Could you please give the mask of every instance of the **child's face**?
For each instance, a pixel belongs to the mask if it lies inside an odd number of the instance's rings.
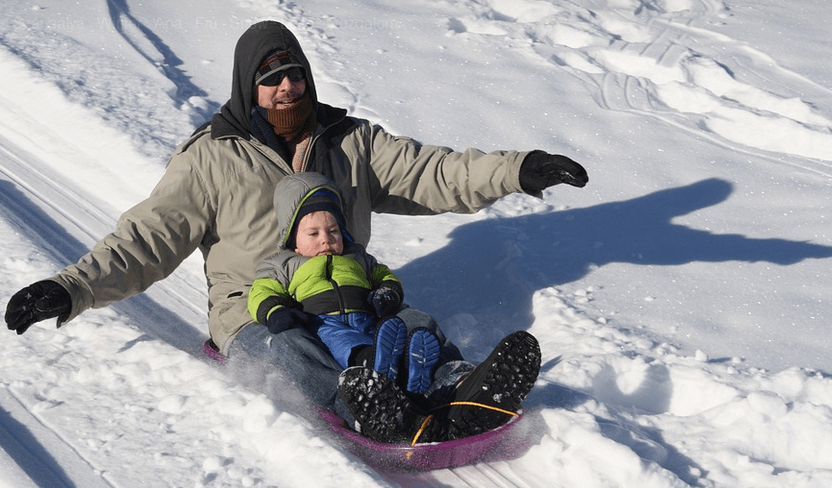
[[[343,238],[338,223],[332,214],[328,211],[320,210],[305,215],[298,224],[297,231],[295,252],[303,256],[311,257],[331,254],[340,255],[343,251]]]

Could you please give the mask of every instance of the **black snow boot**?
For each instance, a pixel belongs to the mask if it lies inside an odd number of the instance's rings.
[[[390,378],[368,367],[356,366],[344,370],[339,377],[338,392],[347,407],[360,425],[362,435],[379,442],[398,444],[408,442],[426,416],[417,406],[410,401],[404,393]]]
[[[436,411],[437,423],[451,422],[451,426],[444,428],[453,439],[479,434],[496,428],[504,424],[518,413],[523,401],[533,387],[539,373],[541,358],[539,345],[535,337],[524,331],[518,331],[504,338],[487,358],[462,380],[453,393],[447,405],[441,408],[447,412]]]
[[[358,366],[345,369],[339,377],[338,393],[360,426],[362,435],[378,442],[393,444],[416,444],[446,441],[456,437],[449,432],[454,426],[443,417],[436,417],[420,408],[414,401],[387,376],[367,367]]]

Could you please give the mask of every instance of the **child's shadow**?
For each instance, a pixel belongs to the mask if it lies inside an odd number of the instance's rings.
[[[832,258],[832,247],[804,242],[773,238],[759,239],[736,234],[718,234],[673,223],[674,218],[724,202],[734,190],[730,183],[719,179],[708,179],[687,186],[660,191],[631,200],[601,204],[592,207],[502,219],[487,219],[458,227],[451,234],[451,242],[441,249],[411,262],[396,271],[404,283],[408,302],[442,320],[460,313],[471,314],[482,326],[483,339],[492,344],[508,332],[528,327],[533,320],[531,302],[533,291],[574,281],[584,276],[592,267],[615,263],[630,263],[646,265],[678,265],[692,262],[763,261],[784,265],[810,258]]]

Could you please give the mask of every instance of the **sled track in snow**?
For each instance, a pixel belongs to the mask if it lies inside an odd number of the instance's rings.
[[[115,219],[64,183],[60,183],[50,174],[48,165],[26,148],[0,135],[0,218],[7,220],[16,231],[60,266],[74,261],[100,237],[113,228]],[[106,475],[84,457],[65,434],[71,430],[51,425],[22,402],[6,384],[0,387],[0,463],[15,479],[15,487],[81,487],[102,488],[118,486],[106,479]],[[198,351],[201,338],[193,332],[188,335],[189,325],[158,304],[153,298],[139,296],[119,306],[146,332],[182,348]],[[178,293],[178,287],[193,287],[174,277],[173,282],[162,286],[153,295],[168,295],[187,304],[187,294]],[[0,100],[8,106],[9,100]]]
[[[0,207],[14,226],[40,249],[45,250],[59,266],[73,263],[99,239],[115,228],[117,210],[113,209],[108,213],[87,200],[70,185],[57,181],[55,176],[50,174],[48,165],[24,148],[4,137],[0,137]],[[114,305],[128,313],[142,330],[188,352],[197,353],[204,339],[194,327],[205,320],[203,291],[199,288],[204,282],[193,283],[186,274],[177,272],[164,281],[155,285],[144,294]]]
[[[51,176],[44,172],[36,158],[4,137],[0,136],[0,175],[8,182],[17,186],[20,190],[10,188],[1,195],[3,206],[11,212],[9,218],[15,218],[18,228],[25,231],[28,237],[52,252],[53,256],[63,262],[68,262],[82,250],[82,244],[77,238],[81,238],[90,243],[113,225],[113,220],[66,187],[57,184]],[[60,239],[61,244],[52,244],[53,240],[47,238],[62,234],[76,235],[76,240],[70,244],[67,239]],[[83,221],[87,225],[79,225]]]
[[[428,486],[434,486],[438,487],[451,486],[457,487],[464,486],[475,488],[536,488],[536,484],[530,484],[519,474],[513,470],[510,461],[499,461],[425,473],[410,473],[382,474],[387,480],[403,487]]]
[[[98,469],[55,430],[43,423],[41,419],[27,409],[7,387],[1,387],[0,392],[0,444],[7,459],[17,464],[19,469],[15,476],[15,488],[28,488],[41,487],[60,488],[65,487],[112,488],[117,486],[106,479],[106,474]],[[0,459],[0,465],[9,466],[4,460]]]
[[[711,114],[703,110],[698,124],[692,125],[690,121],[698,118],[688,114],[684,114],[664,104],[656,87],[663,84],[661,77],[656,78],[640,73],[617,72],[608,65],[608,70],[603,76],[586,75],[581,78],[590,78],[600,93],[602,107],[611,110],[652,117],[672,126],[708,140],[714,144],[776,164],[784,164],[832,179],[832,165],[825,161],[810,157],[788,158],[761,147],[735,142],[708,127]],[[663,27],[660,34],[645,45],[620,41],[614,44],[622,55],[644,57],[655,60],[656,67],[679,70],[693,80],[688,88],[691,96],[709,91],[707,87],[697,85],[693,71],[706,78],[734,77],[732,67],[739,69],[749,61],[743,59],[744,53],[733,51],[737,42],[710,31],[685,27],[665,21],[655,21],[651,25]],[[754,104],[755,98],[779,98],[780,96],[733,79],[738,92],[748,94],[737,101],[721,102],[757,121],[763,127],[775,120],[789,120],[788,114],[775,113],[767,103]],[[797,76],[775,65],[762,74],[772,80],[787,76]],[[806,80],[802,80],[809,88],[826,92],[828,90]],[[797,120],[809,135],[815,131],[810,124]]]
[[[590,90],[601,109],[653,118],[724,148],[768,163],[811,172],[826,178],[832,178],[832,153],[828,150],[832,123],[804,100],[828,100],[832,95],[829,89],[778,64],[764,53],[754,50],[741,41],[730,37],[710,26],[719,25],[721,15],[729,15],[730,9],[720,0],[703,0],[691,3],[689,10],[669,11],[656,2],[642,2],[632,11],[626,7],[608,8],[605,2],[591,2],[596,6],[585,9],[577,5],[568,8],[571,24],[599,43],[575,41],[577,46],[565,47],[540,34],[530,39],[545,45],[538,53],[544,63],[551,64],[575,77]],[[762,132],[777,133],[782,126],[801,136],[799,141],[774,144],[765,138],[744,136],[743,128],[753,123]],[[608,31],[608,25],[619,27],[617,31]]]

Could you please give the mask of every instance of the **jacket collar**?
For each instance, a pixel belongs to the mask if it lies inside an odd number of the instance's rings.
[[[251,131],[247,132],[243,132],[238,126],[232,123],[221,112],[214,115],[211,121],[211,137],[214,139],[220,139],[234,137],[241,138],[249,140],[253,137]],[[321,103],[317,103],[316,114],[318,122],[325,130],[330,127],[337,124],[342,121],[347,117],[347,113],[346,109],[334,107]]]

